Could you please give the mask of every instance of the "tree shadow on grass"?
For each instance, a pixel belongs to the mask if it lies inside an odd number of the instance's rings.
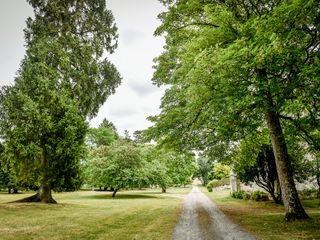
[[[122,193],[118,194],[113,198],[112,199],[111,194],[105,194],[89,195],[83,196],[80,198],[91,199],[102,199],[111,200],[128,199],[154,199],[158,198],[157,196],[153,196],[144,194],[120,194]]]

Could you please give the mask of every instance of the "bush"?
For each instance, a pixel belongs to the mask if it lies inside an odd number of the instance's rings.
[[[304,200],[312,199],[316,199],[318,194],[318,190],[316,189],[303,189],[305,190],[298,191],[300,198]]]
[[[215,186],[218,181],[219,180],[213,180],[209,182],[206,187],[209,192],[212,192],[213,187]]]
[[[206,189],[210,192],[212,192],[212,189],[217,187],[224,186],[229,184],[229,178],[223,178],[225,179],[217,180],[215,179],[209,182],[206,187],[208,188]]]
[[[258,201],[267,201],[269,199],[267,194],[264,192],[257,190],[259,191],[255,191],[251,193],[250,198],[251,200]]]
[[[238,192],[233,192],[231,193],[231,197],[238,199],[242,199],[246,200],[250,199],[250,194],[244,191],[236,191]]]
[[[250,193],[243,191],[239,191],[231,193],[231,197],[238,199],[248,200],[250,199],[256,201],[264,201],[268,200],[268,195],[265,193],[261,191],[255,191],[251,193]]]

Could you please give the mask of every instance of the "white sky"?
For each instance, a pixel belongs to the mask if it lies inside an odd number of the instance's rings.
[[[152,85],[151,80],[153,72],[153,58],[157,57],[163,49],[164,39],[153,36],[153,32],[160,23],[156,16],[165,8],[156,0],[107,0],[108,9],[112,9],[118,29],[119,37],[119,45],[115,52],[109,59],[115,64],[123,79],[120,87],[116,89],[116,94],[111,96],[101,108],[97,117],[91,120],[90,125],[95,128],[100,124],[103,118],[106,118],[114,123],[121,135],[127,129],[131,134],[136,130],[141,130],[147,128],[150,124],[145,117],[159,113],[160,98],[163,94],[163,90]],[[1,4],[0,13],[0,85],[7,85],[13,83],[15,74],[24,55],[24,39],[23,30],[25,27],[25,21],[28,16],[32,15],[32,8],[27,4],[25,0],[0,0]]]

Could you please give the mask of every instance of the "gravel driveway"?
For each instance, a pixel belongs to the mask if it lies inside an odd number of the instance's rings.
[[[175,229],[173,235],[173,240],[254,240],[255,238],[250,235],[242,229],[237,225],[233,223],[223,214],[213,202],[199,190],[199,188],[194,186],[190,194],[187,195],[185,202],[183,206],[181,215],[180,220]]]

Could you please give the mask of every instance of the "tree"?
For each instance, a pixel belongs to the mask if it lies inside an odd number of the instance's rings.
[[[118,135],[117,129],[113,123],[105,118],[101,121],[103,122],[99,125],[99,128],[107,128],[111,129],[117,140],[119,137],[119,133]]]
[[[194,175],[194,176],[198,177],[201,181],[203,186],[206,186],[207,184],[209,179],[208,178],[209,172],[211,171],[212,167],[212,163],[208,158],[204,157],[199,157],[197,160],[197,169]]]
[[[124,130],[124,131],[123,135],[124,133],[123,139],[126,141],[131,142],[132,140],[130,136],[130,134],[128,130]]]
[[[144,169],[146,178],[145,182],[151,185],[161,186],[162,192],[166,192],[167,188],[173,185],[184,185],[189,184],[191,180],[193,175],[196,170],[196,164],[194,156],[190,154],[178,152],[171,149],[163,148],[158,145],[153,145],[141,145],[141,151],[145,166]]]
[[[194,156],[188,153],[179,152],[172,149],[167,149],[165,148],[162,150],[167,152],[163,153],[162,157],[167,167],[167,173],[170,178],[173,185],[186,185],[191,183],[193,174],[196,170],[196,162]]]
[[[281,194],[278,177],[276,169],[274,154],[271,146],[267,145],[263,145],[261,149],[256,158],[256,163],[252,166],[244,165],[242,169],[238,171],[239,179],[245,183],[254,182],[260,187],[267,191],[271,196],[273,200],[277,203],[281,203]]]
[[[51,194],[51,190],[61,191],[78,189],[81,184],[79,160],[83,157],[84,149],[84,142],[87,129],[86,119],[95,115],[108,96],[113,93],[120,82],[120,76],[116,69],[103,55],[106,52],[112,53],[116,46],[116,29],[111,11],[107,11],[105,0],[73,0],[69,1],[57,0],[27,0],[34,9],[35,19],[27,19],[27,26],[25,33],[27,51],[17,75],[14,86],[2,88],[0,109],[1,117],[1,135],[4,140],[13,159],[17,176],[35,182],[40,188],[36,195],[21,201],[38,201],[50,203],[56,203]]]
[[[162,190],[162,192],[166,192],[166,190],[171,184],[171,180],[168,174],[168,169],[166,165],[166,161],[162,153],[163,152],[158,149],[156,145],[154,145],[140,144],[141,152],[141,157],[143,158],[144,166],[145,183],[150,186],[160,186]]]
[[[93,128],[89,129],[87,137],[87,143],[92,147],[96,148],[102,146],[110,145],[111,143],[115,141],[116,137],[112,129],[107,127],[101,127],[101,126],[98,128]]]
[[[115,197],[117,192],[122,188],[136,187],[140,186],[143,182],[144,179],[143,172],[144,174],[142,161],[141,154],[138,148],[132,143],[125,140],[118,140],[110,146],[102,146],[94,150],[91,157],[88,162],[89,183],[95,186],[105,186],[110,187],[114,189],[112,197]]]
[[[11,171],[5,155],[5,147],[4,145],[0,143],[0,189],[7,189],[9,194],[11,193],[11,190],[13,190],[13,193],[18,193],[18,190],[16,182],[14,177]]]
[[[240,4],[236,1],[186,1],[182,0],[170,1],[161,0],[169,10],[161,14],[162,25],[157,29],[156,34],[166,34],[166,51],[156,59],[156,70],[153,79],[157,85],[167,84],[171,85],[162,100],[162,111],[159,116],[151,117],[152,121],[156,123],[154,127],[148,130],[150,135],[164,142],[171,143],[178,147],[205,151],[209,153],[218,149],[222,150],[228,156],[236,147],[238,142],[251,132],[267,126],[275,157],[285,210],[285,220],[304,219],[308,218],[301,204],[294,184],[292,166],[283,129],[284,122],[293,116],[313,115],[319,104],[319,83],[317,76],[319,65],[319,3],[315,1],[244,1]],[[307,132],[315,129],[303,128]],[[302,131],[295,124],[293,128]]]
[[[220,180],[226,178],[228,178],[230,174],[231,168],[227,165],[226,165],[219,163],[215,163],[210,173],[209,174],[209,179],[212,180],[217,179],[215,180]]]

